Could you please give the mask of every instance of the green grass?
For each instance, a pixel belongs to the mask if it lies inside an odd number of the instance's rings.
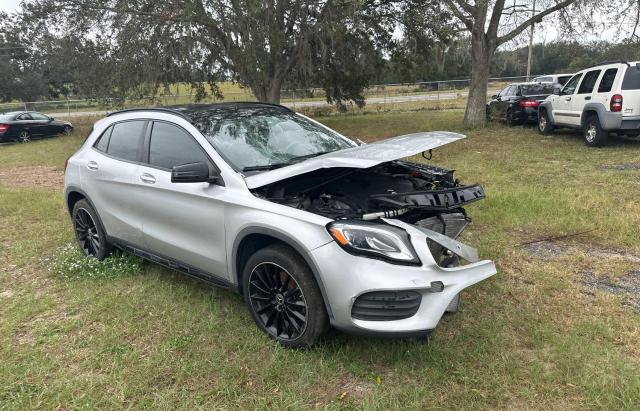
[[[615,140],[605,149],[587,149],[577,134],[563,133],[544,138],[528,128],[493,125],[481,131],[467,131],[468,139],[434,150],[433,164],[456,168],[462,181],[483,183],[488,198],[467,208],[474,222],[465,234],[465,241],[479,247],[482,256],[496,260],[500,274],[464,292],[462,312],[444,317],[429,343],[358,337],[332,332],[312,351],[288,351],[275,344],[258,331],[238,296],[203,284],[147,262],[139,269],[131,269],[137,262],[128,260],[121,272],[116,264],[111,275],[82,275],[82,271],[66,276],[46,269],[55,261],[72,264],[76,256],[59,248],[72,241],[72,231],[59,189],[0,185],[0,408],[152,408],[175,409],[212,408],[232,409],[303,408],[432,409],[637,409],[640,402],[640,316],[622,305],[622,297],[583,289],[580,273],[585,270],[614,277],[639,267],[621,258],[594,258],[590,250],[611,250],[640,255],[639,170],[618,171],[605,166],[640,163],[640,142]],[[422,130],[461,130],[461,111],[420,111],[324,117],[320,120],[350,136],[371,140]],[[0,145],[0,173],[21,166],[45,165],[62,168],[65,159],[83,140],[91,121],[81,121],[74,135],[22,145]],[[574,251],[554,258],[532,255],[518,245],[525,241],[589,230],[594,231],[562,241]]]

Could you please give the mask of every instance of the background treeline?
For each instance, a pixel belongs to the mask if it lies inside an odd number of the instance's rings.
[[[445,46],[437,45],[421,50],[413,49],[408,45],[398,48],[385,62],[383,71],[378,81],[382,83],[390,83],[462,79],[469,78],[471,62],[469,39],[461,39]],[[580,43],[574,41],[566,42],[561,41],[534,45],[531,74],[571,73],[602,62],[612,60],[640,60],[640,41],[636,39],[615,43],[603,41]],[[492,61],[490,73],[491,77],[526,76],[528,46],[517,48],[497,51]]]

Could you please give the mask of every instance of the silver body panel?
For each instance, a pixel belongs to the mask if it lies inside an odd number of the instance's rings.
[[[94,206],[109,237],[182,262],[202,270],[237,288],[238,276],[236,264],[238,245],[249,234],[267,234],[285,242],[298,251],[308,263],[320,287],[333,325],[344,330],[380,333],[410,333],[434,328],[452,299],[463,289],[497,273],[492,261],[479,261],[458,268],[442,268],[437,265],[427,246],[428,231],[394,220],[387,221],[406,230],[421,261],[420,266],[404,266],[350,254],[337,245],[325,227],[332,219],[258,198],[251,193],[250,188],[324,167],[353,167],[364,168],[440,146],[465,137],[454,133],[423,133],[345,150],[280,169],[245,177],[231,168],[198,131],[185,119],[173,114],[149,111],[115,114],[97,122],[92,133],[83,145],[69,160],[65,175],[65,198],[73,191],[84,194]],[[196,139],[219,169],[224,185],[204,183],[186,184],[170,183],[170,172],[141,164],[113,159],[93,148],[95,141],[109,125],[127,119],[163,120],[179,125]],[[356,297],[365,292],[377,290],[410,290],[419,290],[424,298],[417,314],[408,319],[393,321],[363,321],[351,318],[351,307]],[[430,292],[430,284],[440,280],[444,285],[442,292]],[[469,255],[473,252],[464,246],[460,248]]]

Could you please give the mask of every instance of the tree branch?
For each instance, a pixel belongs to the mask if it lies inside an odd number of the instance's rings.
[[[496,42],[496,46],[498,46],[513,39],[518,35],[525,29],[535,22],[552,13],[567,7],[572,4],[578,0],[565,0],[552,7],[537,14],[526,20],[515,28],[510,32],[505,35],[498,37]]]
[[[473,22],[470,17],[465,15],[460,9],[458,9],[454,3],[454,1],[458,2],[460,0],[444,0],[448,7],[452,12],[465,26],[469,31],[473,31]]]

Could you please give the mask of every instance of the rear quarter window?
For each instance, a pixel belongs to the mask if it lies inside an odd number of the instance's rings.
[[[623,80],[621,90],[635,90],[640,89],[640,68],[637,66],[633,66],[628,68],[627,69]]]

